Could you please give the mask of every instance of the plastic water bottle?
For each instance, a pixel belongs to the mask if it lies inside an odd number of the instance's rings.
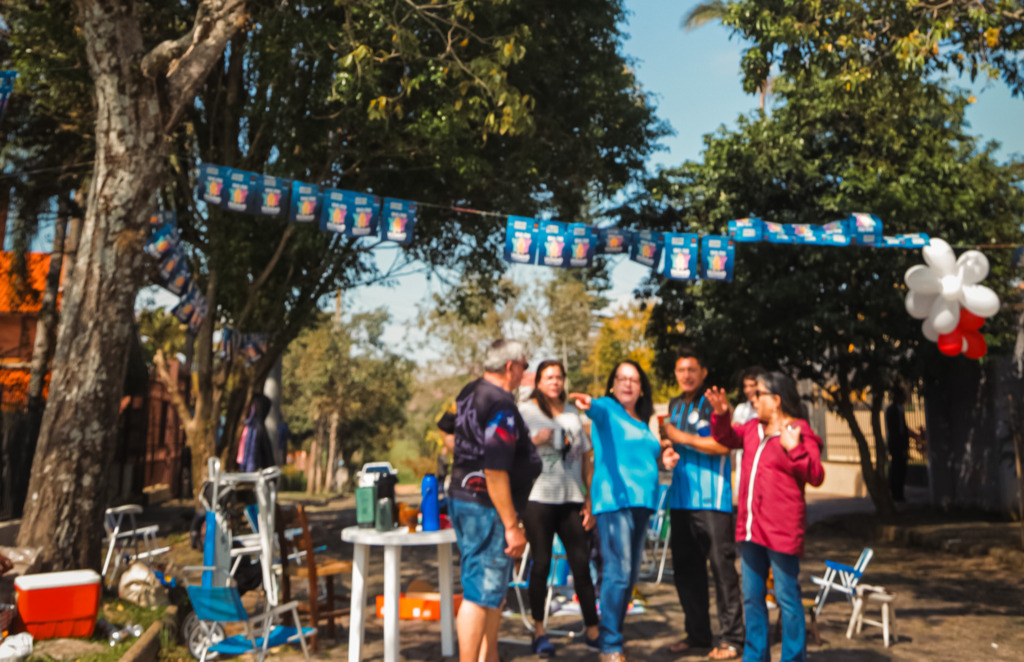
[[[440,530],[438,486],[438,482],[435,474],[428,474],[424,476],[421,485],[421,493],[422,501],[421,505],[422,521],[422,531],[435,531]]]

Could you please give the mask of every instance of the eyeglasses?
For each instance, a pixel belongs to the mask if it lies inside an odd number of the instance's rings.
[[[759,389],[754,392],[755,397],[767,396],[774,395],[774,394],[769,391],[761,390]]]
[[[639,378],[631,377],[617,377],[613,380],[617,383],[630,383],[639,385],[641,382]]]
[[[522,368],[525,372],[528,369],[529,365],[528,361],[524,360],[519,361],[517,362]]]

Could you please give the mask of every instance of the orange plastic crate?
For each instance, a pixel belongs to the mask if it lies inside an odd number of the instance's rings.
[[[91,570],[72,571],[19,576],[15,579],[16,599],[19,617],[28,632],[37,640],[64,637],[90,637],[95,627],[101,595],[99,574]]]
[[[406,620],[430,620],[435,621],[440,620],[440,593],[401,593],[399,601],[399,618]],[[384,597],[379,594],[376,598],[376,613],[378,618],[383,618]],[[462,594],[455,594],[453,600],[454,614],[458,613],[463,598]]]

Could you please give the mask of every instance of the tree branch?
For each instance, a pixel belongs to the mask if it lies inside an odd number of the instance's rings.
[[[164,129],[169,133],[178,123],[187,106],[192,103],[199,88],[205,80],[207,75],[222,55],[228,42],[243,26],[248,16],[246,9],[246,0],[203,0],[197,10],[195,22],[191,31],[178,39],[163,42],[150,51],[142,60],[142,71],[147,77],[158,80],[162,77],[166,80],[166,95],[168,106]]]

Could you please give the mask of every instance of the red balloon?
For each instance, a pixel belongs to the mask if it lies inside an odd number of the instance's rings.
[[[976,331],[981,328],[985,321],[985,318],[974,314],[965,308],[961,308],[959,321],[957,327],[961,331]]]
[[[939,335],[937,342],[938,349],[943,354],[949,356],[955,356],[961,353],[963,346],[963,334],[957,329],[951,332],[946,334]]]
[[[965,356],[970,359],[979,359],[987,353],[987,344],[982,334],[977,331],[971,331],[964,334],[967,346],[964,352]]]

